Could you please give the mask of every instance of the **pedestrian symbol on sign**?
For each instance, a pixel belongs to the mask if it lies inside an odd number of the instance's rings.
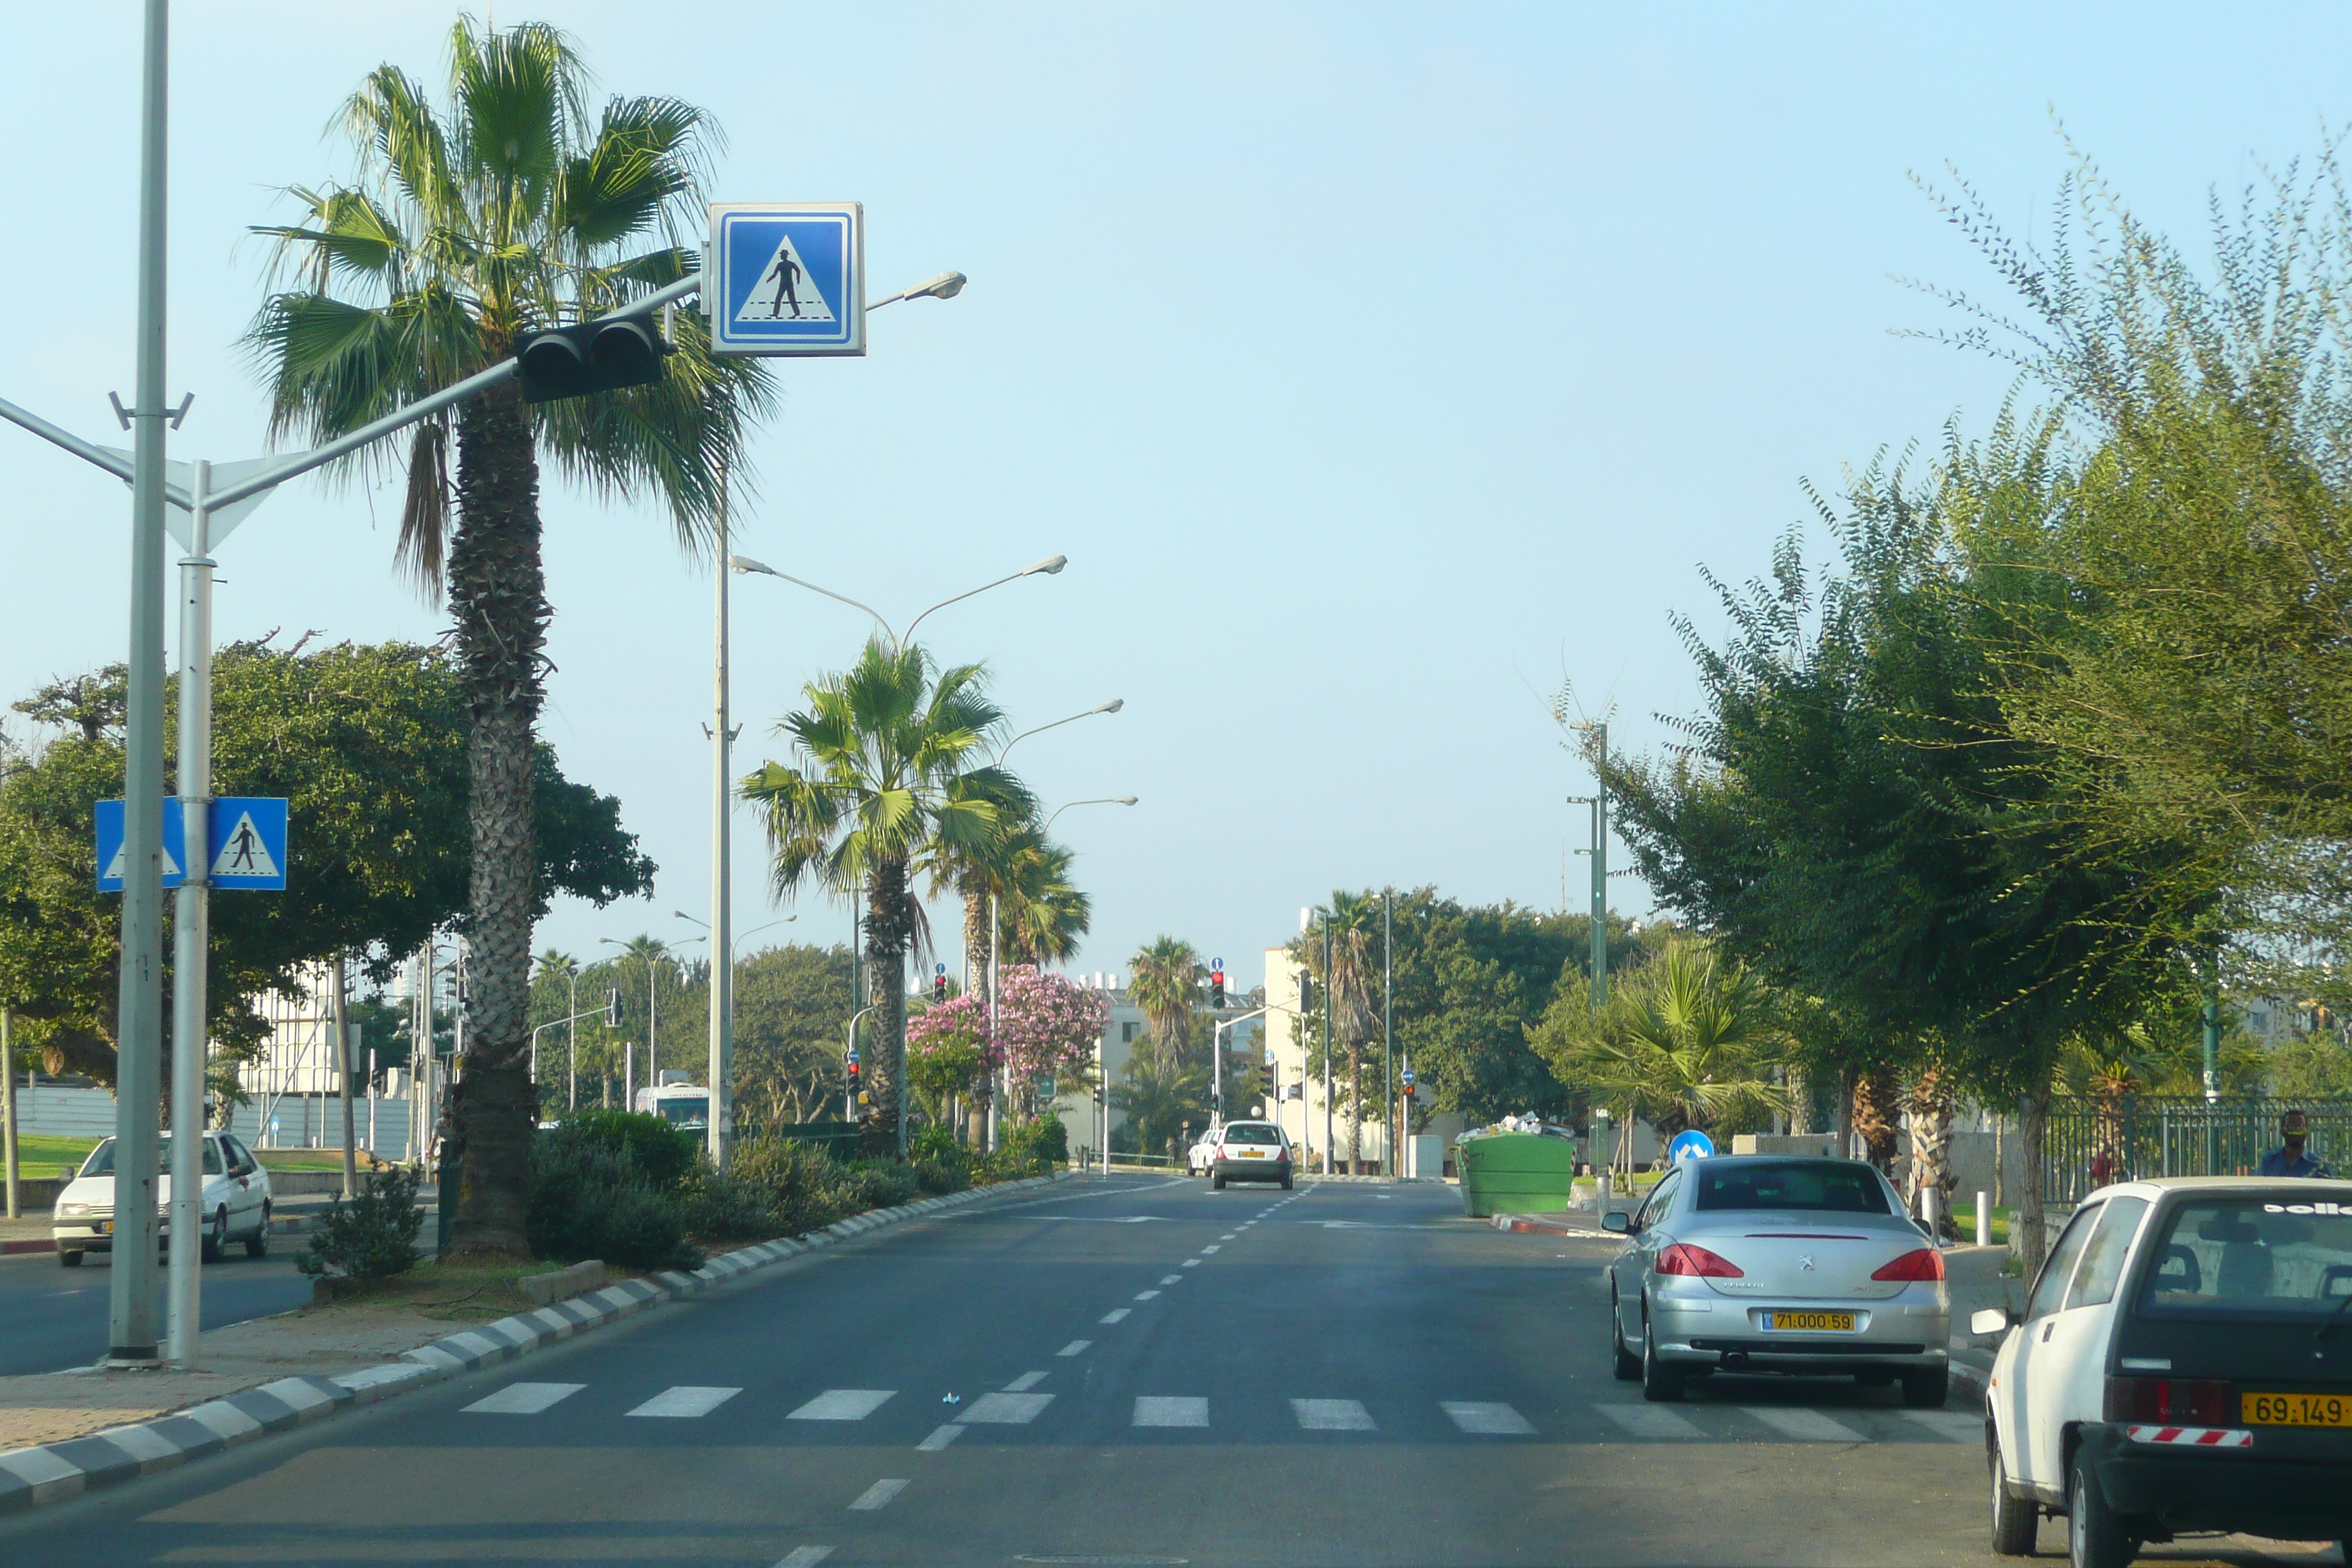
[[[781,233],[769,262],[760,274],[760,280],[733,316],[736,324],[786,320],[814,323],[830,323],[836,320],[821,289],[814,285],[788,231]]]
[[[277,878],[280,872],[248,811],[241,814],[235,826],[226,836],[211,870],[212,877],[250,877]]]

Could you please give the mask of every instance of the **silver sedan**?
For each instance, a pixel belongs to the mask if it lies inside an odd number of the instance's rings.
[[[1941,1255],[1875,1169],[1862,1162],[1780,1156],[1738,1156],[1692,1161],[1667,1173],[1635,1213],[1603,1215],[1603,1229],[1627,1236],[1627,1244],[1609,1266],[1613,1369],[1620,1380],[1641,1382],[1650,1401],[1678,1400],[1690,1379],[1717,1372],[1850,1375],[1867,1384],[1899,1381],[1907,1406],[1941,1407],[1948,1391],[1949,1299]]]

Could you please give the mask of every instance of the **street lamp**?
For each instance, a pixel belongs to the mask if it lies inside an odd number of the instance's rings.
[[[1090,716],[1116,713],[1123,710],[1124,699],[1115,699],[1080,712],[1018,733],[1006,742],[996,753],[994,760],[999,765],[1015,744],[1032,735]]]
[[[1131,795],[1115,797],[1102,797],[1075,801],[1066,804],[1048,816],[1044,826],[1040,830],[1041,834],[1049,831],[1053,823],[1062,813],[1078,806],[1097,804],[1113,804],[1124,806],[1132,806],[1139,804],[1139,798]]]
[[[647,1036],[647,1058],[646,1081],[648,1086],[658,1087],[657,1054],[657,987],[656,963],[668,960],[669,951],[668,945],[657,942],[645,955],[647,969],[649,1014]],[[627,952],[630,944],[613,938],[601,938],[600,943],[619,947]],[[704,941],[700,936],[686,939],[688,942]]]
[[[756,560],[738,554],[729,556],[729,564],[735,573],[762,574],[779,578],[864,611],[875,619],[890,639],[894,652],[903,649],[918,624],[931,613],[998,586],[1034,574],[1058,574],[1068,563],[1066,556],[1057,554],[934,604],[916,616],[903,634],[895,632],[882,614],[868,605],[770,566]]]
[[[866,310],[869,313],[886,305],[906,300],[927,297],[947,300],[956,298],[968,283],[967,276],[958,271],[950,271],[939,275],[926,281],[867,304]]]

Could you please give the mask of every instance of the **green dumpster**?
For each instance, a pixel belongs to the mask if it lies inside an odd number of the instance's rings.
[[[1568,1207],[1578,1156],[1578,1144],[1571,1139],[1538,1133],[1497,1132],[1465,1137],[1455,1145],[1456,1167],[1466,1215],[1481,1218],[1502,1213],[1556,1212]]]

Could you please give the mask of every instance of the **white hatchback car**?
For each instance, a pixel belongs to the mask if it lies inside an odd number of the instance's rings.
[[[1192,1145],[1188,1152],[1188,1167],[1190,1174],[1199,1176],[1207,1174],[1213,1157],[1220,1129],[1213,1126],[1202,1133]]]
[[[267,1257],[272,1197],[268,1173],[239,1140],[226,1132],[205,1134],[202,1257],[207,1261],[220,1261],[231,1238],[241,1238],[250,1258]],[[60,1192],[53,1211],[53,1237],[60,1266],[79,1266],[87,1252],[111,1252],[115,1227],[114,1139],[109,1137],[94,1149],[72,1181]],[[168,1235],[171,1133],[166,1132],[159,1142],[159,1237]]]
[[[2083,1200],[2051,1249],[2019,1323],[1997,1308],[1976,1312],[1969,1326],[1978,1335],[2007,1331],[1989,1382],[1986,1407],[1992,1547],[2000,1555],[2030,1555],[2043,1512],[2064,1515],[2074,1568],[2123,1568],[2144,1543],[2188,1531],[2241,1531],[2292,1541],[2352,1538],[2352,1182],[2222,1177],[2128,1182],[2100,1189]]]
[[[1293,1152],[1281,1128],[1269,1121],[1236,1121],[1220,1126],[1207,1163],[1211,1186],[1221,1191],[1230,1181],[1275,1182],[1286,1191],[1293,1186]]]

